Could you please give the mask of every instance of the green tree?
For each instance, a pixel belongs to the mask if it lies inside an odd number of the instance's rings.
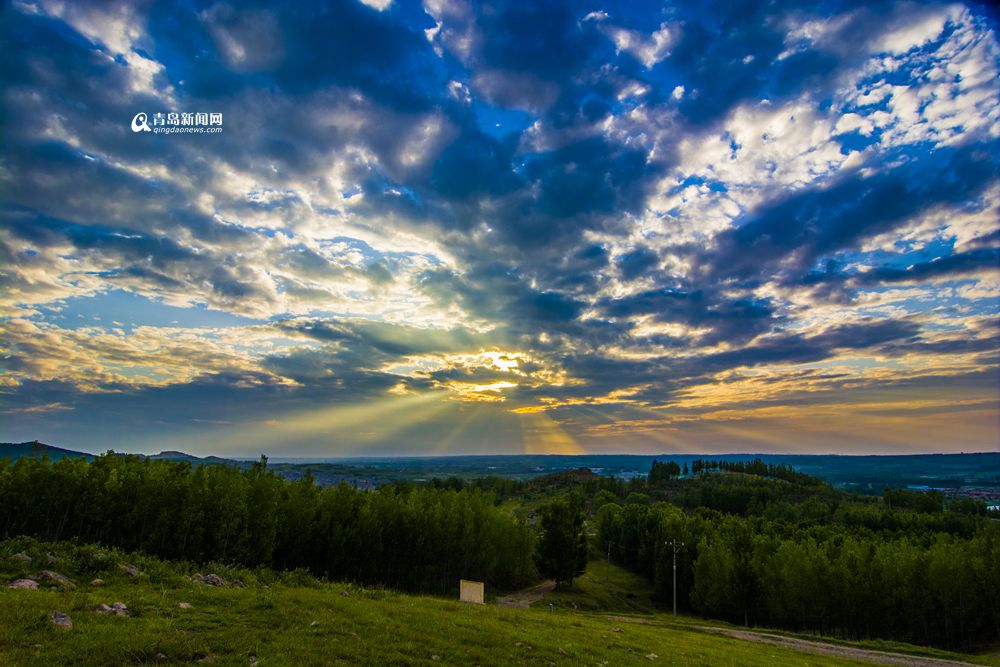
[[[571,587],[573,579],[585,571],[587,560],[587,548],[584,530],[584,517],[577,504],[563,500],[556,500],[541,509],[541,522],[542,534],[537,546],[535,557],[538,570],[542,576],[554,579],[557,587]]]
[[[661,483],[680,476],[681,472],[681,468],[677,463],[672,461],[668,462],[661,462],[654,460],[652,464],[650,472],[648,475],[648,481],[650,485]]]

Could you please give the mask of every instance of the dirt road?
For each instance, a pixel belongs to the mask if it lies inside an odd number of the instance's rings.
[[[707,626],[700,626],[704,630],[733,637],[742,640],[772,644],[803,651],[818,654],[867,661],[878,664],[897,665],[908,667],[963,667],[973,665],[971,663],[897,653],[872,650],[764,633],[738,629]]]
[[[529,608],[531,604],[539,600],[546,594],[550,592],[554,589],[555,585],[554,581],[549,580],[537,585],[496,599],[497,604],[504,607],[523,608]]]
[[[930,657],[860,648],[850,646],[735,628],[728,628],[713,626],[687,626],[743,640],[776,645],[810,653],[887,665],[895,665],[905,667],[976,667],[971,663]],[[554,589],[555,583],[550,580],[526,589],[496,599],[497,604],[504,607],[529,608],[531,604],[542,599],[548,593]],[[624,616],[605,614],[604,618],[625,623],[635,623],[657,625],[668,625],[656,619],[639,616]]]

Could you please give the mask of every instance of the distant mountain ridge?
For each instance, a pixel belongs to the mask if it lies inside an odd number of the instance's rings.
[[[56,460],[66,458],[82,458],[89,461],[95,459],[98,455],[62,448],[35,440],[21,443],[0,443],[0,459],[35,458],[41,458],[47,455],[51,459]],[[132,454],[116,452],[120,455],[130,455],[157,460],[184,461],[195,464],[239,463],[232,460],[216,456],[200,457],[177,451],[164,451],[154,455]]]
[[[767,454],[604,454],[552,455],[514,454],[329,458],[323,459],[269,458],[268,469],[289,479],[299,479],[308,474],[320,485],[327,486],[345,482],[353,486],[369,488],[400,481],[422,483],[434,478],[445,479],[452,477],[467,479],[489,476],[526,480],[556,475],[548,481],[580,474],[617,477],[625,480],[648,475],[653,460],[670,461],[689,466],[699,459],[734,462],[760,459],[767,463],[786,465],[848,491],[878,495],[886,488],[942,489],[946,496],[957,494],[1000,503],[1000,452],[889,455]],[[0,459],[35,458],[94,460],[96,455],[32,441],[20,443],[0,443]],[[256,459],[209,456],[202,457],[175,450],[167,450],[153,455],[131,454],[142,458],[187,463],[193,466],[226,465],[244,469],[254,465]]]
[[[47,455],[52,460],[67,458],[83,458],[91,461],[96,457],[92,454],[70,450],[46,444],[36,440],[22,443],[0,443],[0,458],[9,459],[15,459],[23,457],[32,458],[41,458]]]

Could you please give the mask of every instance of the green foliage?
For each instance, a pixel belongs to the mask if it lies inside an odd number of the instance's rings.
[[[304,568],[318,576],[422,592],[450,592],[459,578],[487,581],[494,589],[507,590],[523,586],[535,580],[533,530],[494,506],[493,497],[476,490],[416,487],[362,491],[343,485],[321,489],[308,475],[292,483],[268,470],[266,458],[242,470],[221,465],[192,467],[186,462],[144,460],[137,457],[104,455],[89,463],[83,460],[20,459],[12,463],[0,462],[0,536],[32,535],[51,540],[74,539],[153,554],[164,558],[202,563],[212,561],[285,570]]]
[[[651,486],[680,476],[681,472],[681,468],[677,463],[672,461],[668,462],[661,462],[654,460],[651,466],[651,469],[648,475],[648,481]]]
[[[783,464],[768,464],[759,459],[751,461],[717,461],[696,459],[692,462],[691,473],[696,474],[711,472],[734,472],[754,475],[784,480],[798,484],[819,486],[823,483],[820,479],[795,470],[790,466]]]
[[[585,571],[587,563],[587,544],[584,529],[584,517],[577,502],[561,500],[554,501],[542,508],[540,515],[542,533],[536,550],[536,564],[541,575],[555,580],[557,587],[563,585],[572,586],[573,579]]]
[[[926,513],[941,512],[944,508],[944,501],[942,495],[934,490],[923,492],[906,489],[898,489],[890,490],[886,489],[883,494],[883,501],[887,506],[898,509],[908,509]]]
[[[680,606],[708,616],[744,624],[772,626],[856,639],[876,637],[948,647],[966,646],[995,638],[1000,630],[1000,525],[977,516],[962,518],[950,513],[923,513],[895,510],[882,506],[843,504],[835,510],[821,503],[767,507],[760,516],[737,516],[701,509],[689,514],[666,502],[649,506],[604,504],[597,517],[600,544],[613,543],[612,559],[650,578],[659,597],[670,599],[672,552],[663,544],[673,538],[685,543],[678,558],[678,598]]]

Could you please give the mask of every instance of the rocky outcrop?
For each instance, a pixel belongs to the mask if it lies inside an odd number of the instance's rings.
[[[56,586],[63,590],[71,590],[76,588],[75,584],[70,579],[63,575],[52,571],[44,570],[37,573],[37,579]]]
[[[74,626],[70,615],[55,610],[49,613],[49,620],[54,627],[64,629],[70,629]]]
[[[131,615],[130,611],[124,603],[120,602],[116,602],[111,605],[104,604],[100,604],[95,607],[94,611],[101,614],[112,614],[116,616],[126,617]]]
[[[226,583],[224,579],[215,574],[202,575],[197,573],[192,576],[192,582],[199,584],[208,585],[216,587],[225,587]]]

